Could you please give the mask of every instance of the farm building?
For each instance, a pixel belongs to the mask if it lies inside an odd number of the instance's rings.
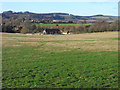
[[[45,29],[43,32],[43,34],[61,34],[61,31],[58,29]]]

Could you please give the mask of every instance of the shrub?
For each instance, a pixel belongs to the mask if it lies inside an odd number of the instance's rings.
[[[27,32],[27,28],[23,27],[21,30],[22,35],[23,34],[26,34]]]

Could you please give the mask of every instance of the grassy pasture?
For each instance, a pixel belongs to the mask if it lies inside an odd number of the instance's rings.
[[[3,52],[2,59],[2,83],[3,81],[2,87],[5,88],[42,88],[48,87],[49,88],[118,88],[118,36],[118,32],[106,32],[102,33],[89,33],[73,35],[40,35],[42,36],[34,35],[12,34],[4,33],[2,34],[3,38],[2,43],[2,54]]]
[[[58,24],[56,25],[64,25],[62,26],[71,25],[92,25],[90,24]],[[49,26],[55,26],[56,24],[44,24],[40,23],[41,24],[36,24],[36,25]]]

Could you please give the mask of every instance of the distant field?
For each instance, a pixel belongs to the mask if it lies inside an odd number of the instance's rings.
[[[65,25],[63,26],[68,25],[90,25],[92,24],[56,24],[58,25]],[[40,23],[42,24],[35,24],[38,25],[48,26],[52,26],[57,25],[55,24],[44,24]]]
[[[118,36],[118,32],[104,32],[102,33],[89,33],[73,35],[39,35],[41,36],[33,35],[13,34],[3,33],[2,50],[3,55],[2,68],[2,75],[3,88],[46,88],[44,87],[51,88],[118,88]]]
[[[102,19],[102,20],[109,19],[107,20],[112,19],[117,20],[117,17],[112,16],[114,17],[104,16],[96,16],[98,17],[95,16],[90,18],[99,19],[97,20]]]

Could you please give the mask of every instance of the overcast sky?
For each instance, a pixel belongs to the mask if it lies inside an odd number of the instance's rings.
[[[109,0],[110,1],[108,2],[102,2],[104,1],[108,1],[108,0],[101,0],[101,2],[99,2],[96,0],[97,2],[87,2],[88,1],[86,0],[86,2],[82,2],[83,1],[79,2],[53,2],[50,0],[52,2],[42,2],[42,0],[38,2],[34,1],[35,2],[8,2],[5,0],[5,1],[1,3],[2,8],[1,11],[1,12],[11,10],[16,12],[23,11],[21,12],[28,11],[36,13],[52,13],[57,12],[68,13],[76,15],[85,16],[95,15],[97,14],[110,15],[117,16],[118,14],[118,4],[117,0]],[[92,1],[94,0],[89,0]],[[48,0],[44,0],[46,1]],[[65,1],[67,0],[63,0]]]

